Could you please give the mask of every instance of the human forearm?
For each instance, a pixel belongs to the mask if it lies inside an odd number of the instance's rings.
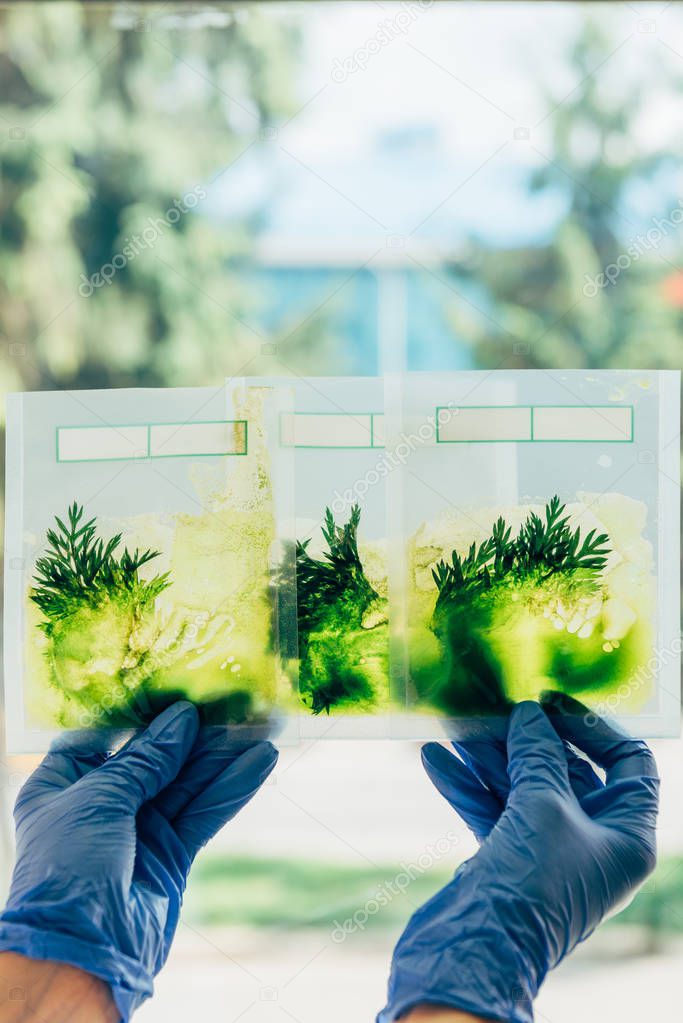
[[[0,964],[0,1023],[129,1023],[139,1006],[153,993],[154,978],[165,963],[176,928],[189,869],[197,853],[253,797],[277,762],[277,750],[265,740],[248,746],[224,727],[200,729],[197,709],[185,701],[171,705],[115,753],[108,757],[77,733],[59,737],[42,763],[21,789],[15,807],[17,860],[5,909],[0,914],[0,952],[23,954],[24,960],[6,954]],[[6,993],[13,986],[19,998]],[[61,962],[81,969],[58,967]]]
[[[65,964],[31,959],[12,952],[0,952],[0,976],[3,982],[3,998],[0,1002],[0,1023],[119,1023],[120,1016],[116,1008],[108,985],[101,980],[81,970]]]

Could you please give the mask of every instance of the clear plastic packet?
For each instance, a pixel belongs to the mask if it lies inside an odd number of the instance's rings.
[[[386,419],[388,447],[407,435],[418,439],[387,483],[392,664],[396,692],[405,687],[408,714],[393,716],[392,733],[412,738],[459,734],[501,715],[510,704],[550,689],[564,690],[642,737],[677,735],[680,727],[679,532],[680,467],[679,404],[680,373],[652,371],[518,371],[409,374],[393,381]]]
[[[220,388],[144,389],[12,394],[7,403],[5,614],[5,703],[8,752],[41,752],[60,729],[87,729],[96,743],[108,732],[138,727],[179,697],[194,701],[205,724],[235,724],[244,736],[269,732],[281,714],[296,722],[297,700],[281,664],[280,647],[290,645],[297,626],[293,609],[279,599],[279,586],[294,586],[294,566],[284,554],[292,540],[282,532],[292,519],[292,461],[277,443],[283,392],[233,383]]]
[[[293,452],[295,485],[297,588],[298,644],[290,650],[289,670],[299,694],[301,709],[297,728],[301,737],[383,737],[390,734],[390,714],[397,705],[390,692],[385,480],[389,470],[384,445],[384,381],[379,378],[359,377],[347,378],[254,378],[266,385],[291,387],[294,410],[281,416],[280,441],[283,450]]]
[[[490,726],[499,706],[560,687],[644,737],[678,733],[680,646],[678,614],[679,377],[675,372],[523,372],[413,374],[400,378],[256,378],[221,390],[193,389],[13,395],[8,400],[5,655],[6,720],[10,753],[44,749],[56,728],[87,727],[100,737],[113,727],[136,726],[171,699],[186,695],[199,705],[205,720],[241,722],[241,731],[262,734],[278,715],[287,737],[375,737],[436,738]],[[93,543],[123,533],[113,557],[121,572],[122,549],[160,552],[123,576],[134,582],[120,610],[120,578],[99,622],[87,599],[78,610],[85,622],[32,599],[38,559],[50,555],[49,531],[71,530],[70,507],[76,531],[94,517]],[[555,537],[549,563],[533,546],[549,532]],[[458,593],[460,575],[468,578],[468,600]],[[550,564],[571,555],[573,564]]]

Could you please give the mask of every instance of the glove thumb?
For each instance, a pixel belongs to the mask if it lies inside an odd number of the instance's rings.
[[[528,791],[540,788],[550,789],[565,794],[571,790],[564,744],[537,703],[526,701],[516,705],[510,716],[507,741],[508,769],[511,786],[511,801]]]
[[[175,779],[191,750],[198,732],[199,722],[197,711],[189,702],[179,702],[168,708],[154,720],[149,727],[83,780],[91,792],[96,789],[100,798],[113,798],[128,811],[137,812],[143,804],[156,796]]]
[[[173,822],[176,833],[184,844],[189,857],[193,859],[201,848],[252,799],[274,768],[278,758],[278,752],[270,742],[260,742],[242,754],[207,786],[183,811]]]

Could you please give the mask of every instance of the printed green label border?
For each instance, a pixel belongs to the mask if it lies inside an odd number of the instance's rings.
[[[73,464],[115,462],[129,461],[136,462],[175,458],[242,457],[248,455],[248,421],[243,418],[233,420],[211,420],[156,422],[138,422],[95,424],[75,424],[55,427],[55,457],[58,464]],[[154,426],[187,426],[218,425],[243,425],[244,449],[239,451],[207,452],[160,455],[151,453],[151,431]],[[61,431],[92,429],[123,429],[131,427],[146,428],[146,452],[137,457],[133,456],[118,456],[106,458],[90,458],[68,459],[60,458],[59,439]]]
[[[284,411],[280,413],[279,426],[279,441],[281,447],[293,448],[295,450],[326,450],[331,451],[384,449],[385,444],[375,443],[375,417],[384,416],[384,413],[364,411],[347,412],[343,411],[307,412],[299,411]],[[304,416],[341,416],[354,419],[359,416],[368,416],[370,421],[370,443],[361,445],[324,445],[284,444],[282,422],[285,415]]]
[[[436,406],[436,444],[526,444],[530,443],[541,444],[621,444],[634,443],[635,437],[635,406],[619,404],[573,405],[555,403],[544,405],[540,404],[530,405],[523,404],[509,405],[442,405]],[[630,409],[630,437],[622,439],[561,439],[555,440],[534,437],[534,411],[542,409],[579,409],[583,407],[590,409]],[[454,440],[443,440],[440,435],[440,411],[445,410],[452,412],[461,409],[490,409],[494,410],[507,409],[530,409],[530,437],[522,439]]]

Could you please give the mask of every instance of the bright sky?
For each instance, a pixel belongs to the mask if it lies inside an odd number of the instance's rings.
[[[418,3],[365,3],[307,5],[306,59],[302,71],[302,97],[309,97],[326,84],[337,85],[326,90],[296,122],[293,134],[302,150],[313,155],[323,142],[327,151],[349,152],[386,128],[428,119],[439,125],[452,154],[489,155],[491,142],[511,136],[514,126],[534,126],[549,110],[536,83],[546,81],[559,100],[579,84],[575,73],[567,69],[566,54],[581,17],[578,4],[457,3],[432,5],[421,11]],[[666,81],[665,70],[683,77],[683,20],[680,8],[662,3],[580,5],[583,11],[597,13],[617,51],[597,73],[607,96],[618,101],[630,76],[649,67],[650,110],[639,130],[640,145],[672,142],[676,139],[675,99],[670,87],[659,91],[656,80]],[[331,80],[335,62],[361,56],[383,25],[392,26],[396,37],[367,58],[367,67],[352,74],[341,85]],[[547,141],[546,125],[532,132],[540,147]],[[322,126],[330,119],[334,124],[334,136]],[[404,32],[399,31],[400,18],[404,21]]]
[[[609,155],[617,162],[657,147],[680,151],[679,115],[680,86],[683,82],[683,11],[673,4],[599,4],[431,3],[427,0],[404,0],[403,4],[367,0],[361,4],[282,4],[270,9],[273,17],[299,20],[305,27],[296,114],[223,178],[215,205],[228,214],[243,213],[249,202],[262,203],[269,194],[274,215],[271,232],[282,247],[310,239],[373,244],[391,234],[423,236],[456,244],[472,233],[502,244],[540,237],[562,213],[562,197],[546,194],[530,199],[527,184],[530,169],[544,166],[551,151],[549,114],[580,85],[580,75],[568,65],[567,56],[583,15],[591,13],[604,25],[608,41],[593,73],[606,102],[621,108],[630,84],[640,82],[647,102],[627,145]],[[672,168],[666,178],[633,193],[629,216],[647,228],[652,215],[662,215],[678,185],[678,170]],[[590,158],[596,141],[590,132],[575,131],[576,156]],[[392,135],[405,140],[392,151],[386,142]]]

